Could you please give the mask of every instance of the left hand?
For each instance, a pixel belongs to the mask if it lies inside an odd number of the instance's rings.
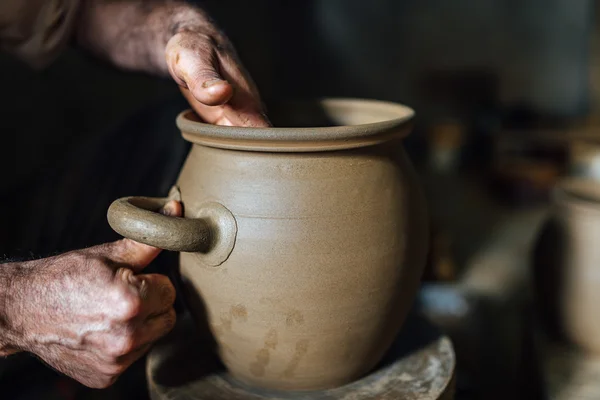
[[[153,343],[173,328],[176,317],[173,305],[177,293],[167,276],[142,272],[160,252],[160,249],[126,239],[116,241],[45,258],[18,263],[3,264],[1,270],[0,297],[10,300],[0,302],[0,355],[7,355],[19,351],[27,351],[35,354],[55,369],[92,388],[105,388],[111,385],[128,367],[145,353]],[[161,211],[164,215],[181,216],[181,204],[172,200]]]
[[[234,126],[264,127],[270,124],[264,112],[258,91],[239,60],[233,46],[223,34],[207,22],[205,26],[179,30],[168,42],[166,48],[166,60],[170,74],[180,86],[183,93],[193,108],[207,123]]]

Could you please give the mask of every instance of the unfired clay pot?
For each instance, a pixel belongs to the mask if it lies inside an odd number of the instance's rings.
[[[534,249],[533,270],[537,304],[549,333],[575,344],[589,351],[600,353],[600,186],[598,181],[574,178],[569,178],[560,182],[556,187],[553,194],[553,202],[549,217],[542,227]]]
[[[235,378],[259,387],[290,390],[308,390],[334,387],[353,381],[371,370],[381,359],[399,331],[418,288],[426,253],[428,236],[425,203],[400,139],[409,133],[413,111],[401,105],[375,101],[343,99],[330,99],[313,103],[300,103],[270,114],[276,126],[304,126],[299,128],[246,128],[202,124],[191,110],[181,113],[176,121],[185,138],[194,144],[171,197],[182,199],[186,218],[167,217],[148,210],[157,210],[166,199],[128,198],[117,200],[109,209],[109,221],[114,230],[127,237],[165,249],[181,252],[181,275],[188,288],[186,297],[200,326],[207,326],[215,338],[221,359]]]

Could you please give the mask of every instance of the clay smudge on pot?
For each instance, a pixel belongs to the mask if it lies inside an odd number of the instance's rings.
[[[232,331],[233,322],[246,322],[248,314],[247,309],[244,305],[239,304],[237,305],[231,306],[229,312],[222,312],[220,316],[220,325],[213,325],[213,332],[215,336],[219,337],[228,332]]]
[[[296,350],[293,356],[285,370],[283,374],[284,378],[293,378],[296,370],[299,364],[302,359],[307,353],[309,344],[309,340],[304,339],[296,342]]]
[[[253,375],[258,376],[264,376],[265,372],[265,367],[268,365],[270,358],[269,348],[275,350],[278,342],[278,337],[277,332],[275,328],[271,328],[267,333],[264,341],[265,347],[258,351],[256,357],[256,361],[250,365],[250,371]]]
[[[267,348],[263,348],[257,352],[256,359],[257,360],[250,365],[250,371],[253,375],[258,376],[264,376],[265,372],[265,367],[268,365],[270,358],[269,350]]]
[[[278,336],[277,332],[275,328],[271,328],[268,332],[265,338],[265,348],[269,348],[273,350],[275,350],[277,346],[278,342]]]
[[[244,322],[247,320],[247,315],[248,315],[246,307],[240,304],[234,306],[232,306],[230,311],[231,315],[234,319],[240,320]]]
[[[300,325],[304,323],[304,317],[302,313],[300,311],[296,310],[292,310],[286,314],[286,325],[292,327],[290,326]]]

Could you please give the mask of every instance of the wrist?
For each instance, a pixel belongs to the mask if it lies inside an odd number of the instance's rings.
[[[5,356],[16,353],[22,350],[24,345],[19,327],[19,323],[16,318],[20,314],[21,304],[24,297],[23,294],[26,290],[28,279],[32,269],[31,262],[17,262],[11,263],[0,264],[0,356]]]

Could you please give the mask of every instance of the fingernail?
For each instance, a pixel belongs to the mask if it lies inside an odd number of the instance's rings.
[[[160,213],[166,216],[171,216],[173,213],[172,204],[173,203],[169,202],[165,204],[165,205],[160,211]]]
[[[221,83],[225,83],[227,82],[221,79],[213,79],[211,80],[205,81],[202,85],[203,88],[208,88],[217,84]]]

